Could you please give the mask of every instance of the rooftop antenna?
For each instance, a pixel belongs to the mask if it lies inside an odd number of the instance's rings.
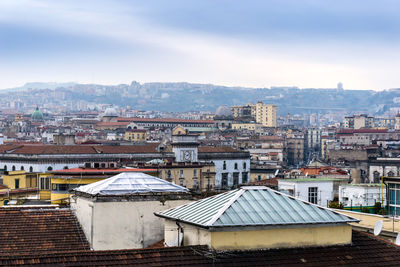
[[[395,242],[396,245],[400,246],[400,231],[397,235]]]
[[[384,221],[380,220],[375,224],[374,231],[374,235],[377,236],[381,233],[383,225],[383,222]]]

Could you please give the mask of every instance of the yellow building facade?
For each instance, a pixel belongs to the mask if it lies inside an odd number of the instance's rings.
[[[262,125],[257,123],[232,123],[232,129],[235,130],[244,130],[253,131],[257,133],[261,132],[262,130]]]
[[[128,141],[137,142],[146,142],[147,134],[146,135],[146,130],[142,129],[130,129],[126,131],[124,135],[124,140]]]
[[[23,170],[21,171],[11,171],[4,175],[3,176],[3,183],[8,189],[2,189],[0,193],[0,205],[2,205],[10,200],[18,199],[23,200],[34,195],[39,195],[39,200],[50,200],[50,180],[46,177],[50,174],[40,173],[29,173]],[[7,195],[3,193],[7,191]]]
[[[180,185],[192,190],[204,192],[213,190],[215,186],[215,166],[212,164],[198,165],[200,164],[172,164],[170,165],[165,165],[159,166],[159,178],[163,179],[170,182]]]

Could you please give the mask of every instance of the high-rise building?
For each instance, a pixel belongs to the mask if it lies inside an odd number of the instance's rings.
[[[273,104],[265,104],[260,101],[255,104],[248,103],[247,105],[243,106],[234,106],[231,108],[235,118],[239,117],[244,118],[250,117],[258,123],[266,127],[276,127],[277,123],[276,122],[276,113],[277,107]]]

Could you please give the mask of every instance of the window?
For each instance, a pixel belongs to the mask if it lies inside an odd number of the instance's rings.
[[[40,177],[40,189],[43,190],[49,190],[50,188],[50,178],[46,177],[42,177],[41,179]]]
[[[19,179],[15,179],[15,189],[18,189],[19,187]]]
[[[193,172],[193,176],[196,177],[197,177],[197,169],[194,169]]]
[[[226,170],[226,161],[223,161],[223,170]]]
[[[318,188],[316,187],[309,187],[308,190],[308,200],[310,203],[317,204],[318,196]]]
[[[222,173],[221,187],[223,188],[227,188],[228,184],[228,173]]]
[[[262,180],[261,179],[261,175],[258,175],[257,180],[258,181]]]
[[[33,167],[31,166],[30,165],[29,172],[33,172]]]
[[[4,171],[7,171],[7,165],[4,166]]]
[[[246,162],[243,162],[243,169],[245,170],[247,166]]]
[[[183,178],[184,176],[184,171],[182,170],[180,170],[180,178]]]
[[[24,170],[24,166],[20,166],[22,167],[19,169]]]
[[[13,164],[12,169],[13,172],[14,170],[15,172],[16,168]]]
[[[390,177],[393,177],[394,175],[395,174],[391,171],[389,171],[387,175]]]
[[[245,184],[248,182],[248,173],[246,172],[242,172],[242,183]]]
[[[236,169],[238,169],[238,164],[236,162],[234,165],[234,169],[238,170]]]
[[[239,183],[239,172],[234,172],[233,175],[233,186],[237,186]]]
[[[50,166],[47,168],[47,171],[52,171],[53,168]]]
[[[379,183],[380,181],[379,182],[380,177],[380,173],[378,171],[374,171],[373,174],[374,183]]]
[[[184,180],[180,180],[180,186],[184,186]]]
[[[171,170],[167,170],[169,171],[166,171],[167,175],[167,178],[170,179],[171,177]]]

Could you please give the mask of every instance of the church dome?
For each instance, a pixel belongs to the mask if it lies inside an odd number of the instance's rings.
[[[106,109],[104,115],[106,117],[118,117],[118,113],[117,112],[114,108],[110,107]]]
[[[43,115],[41,111],[40,111],[38,107],[36,107],[36,109],[31,116],[32,121],[38,122],[39,121],[43,121]]]
[[[221,118],[232,118],[233,116],[233,114],[230,108],[226,105],[222,105],[221,107],[220,105],[216,111],[216,117]]]

